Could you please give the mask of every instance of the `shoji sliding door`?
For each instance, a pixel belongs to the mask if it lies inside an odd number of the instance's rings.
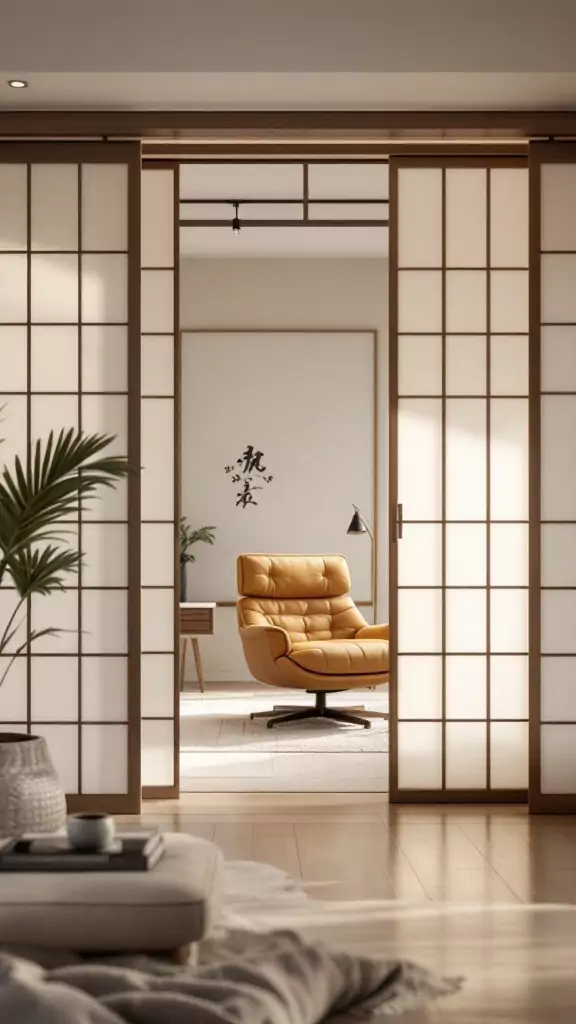
[[[25,460],[29,444],[55,430],[71,427],[116,435],[111,452],[128,455],[133,469],[129,479],[92,502],[69,523],[69,541],[85,554],[78,576],[71,576],[65,592],[31,598],[17,637],[25,642],[28,630],[52,626],[63,630],[57,637],[47,636],[25,648],[0,690],[0,728],[45,735],[72,809],[105,809],[112,812],[137,812],[140,805],[140,296],[140,153],[138,144],[4,144],[0,145],[0,408],[0,466],[18,454]],[[4,628],[17,596],[7,585],[0,590],[0,628]]]
[[[531,364],[533,395],[532,420],[533,470],[531,494],[532,544],[531,613],[533,636],[531,671],[531,751],[530,806],[534,811],[576,813],[576,145],[567,142],[531,145],[530,157],[531,205]]]
[[[525,160],[475,157],[414,159],[391,160],[391,249],[390,253],[391,349],[391,613],[393,659],[391,685],[391,799],[397,801],[501,801],[525,799],[528,780],[528,172]]]
[[[179,696],[176,654],[179,636],[178,600],[179,594],[175,568],[179,558],[179,440],[177,396],[179,373],[178,296],[178,165],[161,162],[147,162],[142,171],[142,499],[142,781],[144,798],[177,797],[179,784]]]

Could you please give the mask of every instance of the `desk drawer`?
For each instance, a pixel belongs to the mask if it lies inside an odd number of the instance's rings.
[[[213,633],[213,609],[208,609],[180,608],[180,634],[209,634]]]

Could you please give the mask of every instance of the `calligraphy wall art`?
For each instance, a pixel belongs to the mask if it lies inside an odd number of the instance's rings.
[[[256,492],[262,491],[265,485],[270,484],[274,478],[263,463],[264,452],[249,444],[238,459],[224,467],[225,473],[231,475],[231,482],[239,488],[236,492],[236,507],[245,509],[250,506],[255,506],[259,505]]]

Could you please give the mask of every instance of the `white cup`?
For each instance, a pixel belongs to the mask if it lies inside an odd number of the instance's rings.
[[[67,834],[71,846],[79,850],[92,851],[104,850],[111,845],[115,835],[115,826],[113,818],[106,814],[102,814],[86,812],[67,816]]]

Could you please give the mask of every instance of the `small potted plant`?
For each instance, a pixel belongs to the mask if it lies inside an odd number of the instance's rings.
[[[195,562],[196,558],[195,554],[190,550],[195,543],[202,542],[212,545],[215,543],[215,526],[204,526],[193,531],[185,516],[180,518],[180,601],[184,603],[187,599],[187,585],[186,564]]]
[[[87,435],[75,429],[61,431],[57,437],[51,432],[46,442],[37,441],[30,449],[24,465],[17,456],[12,470],[5,466],[0,474],[0,585],[8,583],[16,592],[15,606],[7,621],[0,624],[0,687],[5,680],[16,658],[42,636],[59,634],[58,626],[28,630],[23,638],[29,597],[65,590],[68,575],[77,571],[83,554],[65,543],[70,527],[62,520],[78,515],[78,507],[84,508],[86,499],[92,497],[103,487],[111,487],[129,471],[126,458],[102,454],[115,438],[100,434]],[[66,811],[65,797],[52,763],[45,738],[3,730],[0,734],[0,836],[18,835],[23,832],[54,831],[64,823]]]

